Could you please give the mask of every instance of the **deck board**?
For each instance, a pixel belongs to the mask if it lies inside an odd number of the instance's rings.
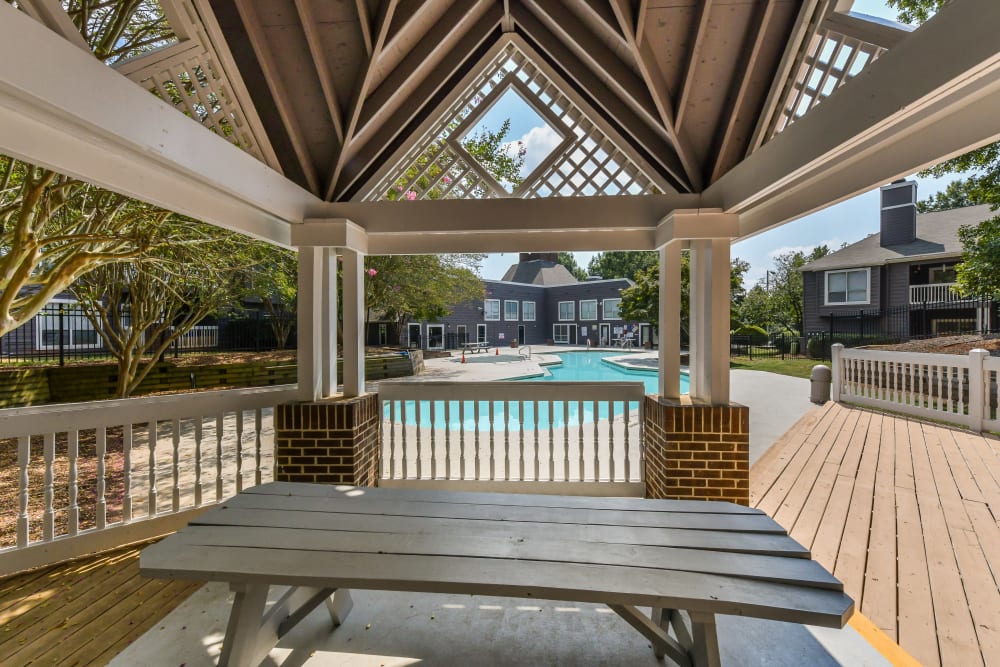
[[[4,664],[33,665],[106,665],[122,648],[142,635],[198,588],[199,584],[146,579],[139,576],[139,545],[0,580],[0,655]]]
[[[989,665],[1000,659],[1000,561],[1000,441],[996,437],[832,402],[801,419],[751,470],[751,504],[769,513],[812,551],[813,557],[836,575],[864,615],[924,665]]]

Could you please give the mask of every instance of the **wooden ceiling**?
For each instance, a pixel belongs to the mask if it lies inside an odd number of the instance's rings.
[[[784,83],[778,72],[797,25],[809,20],[819,2],[794,0],[427,0],[211,0],[211,4],[285,175],[328,202],[355,199],[380,166],[409,141],[417,126],[435,114],[467,73],[475,71],[485,53],[509,32],[519,36],[617,132],[615,139],[642,156],[662,180],[679,192],[701,192],[742,160],[750,150],[764,110],[779,95],[771,89]]]

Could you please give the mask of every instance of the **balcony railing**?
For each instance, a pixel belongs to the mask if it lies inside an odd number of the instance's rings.
[[[948,303],[966,300],[954,290],[956,283],[936,283],[938,284],[914,285],[910,285],[910,304],[939,303]]]
[[[427,383],[383,382],[378,389],[383,411],[382,486],[420,485],[463,489],[627,495],[641,493],[643,477],[642,431],[643,383],[602,383],[552,382],[521,383],[499,382],[467,383],[438,382]]]
[[[245,488],[271,479],[273,442],[270,407],[297,397],[294,385],[244,389],[0,410],[0,446],[16,455],[16,465],[0,470],[0,483],[17,491],[16,507],[6,507],[0,533],[0,572],[14,572],[165,534],[185,525],[197,512]]]

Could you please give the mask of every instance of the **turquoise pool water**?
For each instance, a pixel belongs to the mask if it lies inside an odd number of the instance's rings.
[[[624,370],[601,360],[605,358],[621,356],[621,352],[591,351],[562,353],[555,355],[563,362],[559,365],[546,367],[548,374],[542,377],[523,378],[511,382],[544,382],[567,381],[592,382],[643,382],[645,393],[656,393],[658,389],[658,372]],[[523,417],[517,403],[494,401],[493,406],[493,429],[502,433],[505,427],[511,431],[528,430],[543,429],[594,423],[594,402],[553,401],[551,415],[547,403],[536,405],[525,403]],[[457,401],[420,401],[419,411],[415,401],[406,401],[405,407],[397,401],[395,419],[413,425],[419,422],[421,427],[441,429],[474,431],[478,427],[481,432],[490,430],[490,402]],[[620,417],[625,409],[625,401],[597,403],[598,420],[607,420],[610,406],[615,417]],[[689,384],[687,374],[681,374],[681,391],[687,393]],[[628,407],[630,411],[638,409],[638,401],[632,401]],[[390,410],[386,404],[383,417],[390,418]],[[434,406],[432,421],[431,402]]]

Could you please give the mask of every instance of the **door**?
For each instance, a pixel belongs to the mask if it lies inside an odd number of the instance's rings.
[[[477,324],[477,343],[487,343],[487,325],[483,324]]]
[[[461,348],[464,344],[468,342],[467,332],[467,328],[465,324],[457,325],[456,335],[457,339],[456,341],[457,347]]]
[[[639,328],[639,344],[644,347],[648,342],[651,346],[651,326],[647,324],[641,324]]]
[[[440,324],[427,324],[427,350],[444,350],[444,325]]]
[[[388,331],[387,324],[381,323],[378,326],[378,345],[383,346],[388,345]]]
[[[609,323],[601,323],[599,326],[599,345],[603,347],[609,346],[611,341],[611,328]]]
[[[525,344],[525,325],[518,325],[517,332],[517,337],[518,343],[522,345]]]
[[[408,347],[417,349],[421,348],[421,326],[417,323],[410,323],[408,326]]]

